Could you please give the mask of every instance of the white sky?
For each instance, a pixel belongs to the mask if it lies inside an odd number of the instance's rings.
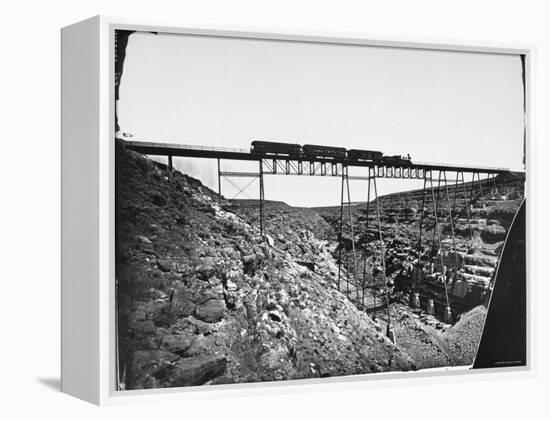
[[[523,145],[523,94],[520,57],[514,56],[291,42],[177,35],[136,33],[130,36],[118,104],[121,131],[133,134],[133,140],[247,148],[254,139],[330,145],[377,150],[389,155],[410,153],[413,160],[522,169]],[[284,176],[265,176],[266,199],[283,201],[296,206],[317,206],[338,204],[340,199],[340,178]],[[175,166],[217,191],[216,160],[174,158]],[[421,187],[421,181],[379,180],[379,194]],[[223,160],[222,169],[226,171],[257,171],[257,164]],[[222,181],[223,195],[231,198],[238,190],[231,183],[244,187],[251,179],[234,179]],[[366,181],[352,181],[352,201],[366,200]],[[253,182],[242,197],[258,198],[258,182]]]

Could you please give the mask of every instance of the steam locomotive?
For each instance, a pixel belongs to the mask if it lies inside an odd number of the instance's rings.
[[[354,149],[347,150],[346,148],[307,144],[302,146],[298,144],[285,143],[279,142],[272,142],[255,140],[251,144],[251,154],[277,158],[278,157],[292,159],[308,160],[317,159],[326,159],[338,161],[372,162],[376,164],[406,167],[411,165],[410,155],[403,157],[399,155],[389,156],[384,156],[382,152],[377,151]]]

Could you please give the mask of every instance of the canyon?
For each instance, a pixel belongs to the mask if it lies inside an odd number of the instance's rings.
[[[422,191],[404,192],[379,198],[381,226],[365,203],[351,205],[355,234],[352,238],[349,219],[344,219],[343,235],[339,235],[339,208],[295,208],[280,202],[265,201],[265,234],[260,235],[257,202],[224,199],[195,179],[126,149],[121,141],[116,144],[116,257],[119,389],[191,386],[341,376],[472,364],[486,313],[486,298],[480,291],[488,292],[505,236],[523,194],[523,179],[513,176],[499,180],[482,182],[483,193],[476,193],[471,208],[460,194],[455,212],[449,217],[450,203],[442,204],[435,213],[424,211],[425,239],[431,239],[437,230],[446,249],[440,251],[445,265],[458,264],[463,285],[457,288],[464,297],[453,296],[453,321],[446,324],[441,315],[441,289],[423,282],[418,306],[411,305],[408,269],[413,262],[421,215]],[[380,265],[379,228],[385,245],[386,278],[392,281],[386,286],[372,275],[372,268]],[[425,311],[428,298],[435,301],[434,315]],[[389,322],[394,332],[394,342],[386,334]],[[382,310],[371,312],[376,305],[384,304]]]

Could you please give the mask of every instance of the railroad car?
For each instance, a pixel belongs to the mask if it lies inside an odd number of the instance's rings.
[[[345,153],[347,152],[345,148],[338,147],[334,147],[318,145],[312,145],[308,144],[302,146],[303,157],[306,159],[318,158],[341,159],[346,159],[347,154]]]
[[[355,149],[351,149],[347,151],[347,156],[349,160],[366,161],[378,161],[383,159],[383,153],[378,151],[364,150]]]
[[[272,142],[255,140],[251,144],[251,154],[269,155],[282,156],[295,158],[299,158],[301,154],[301,147],[299,144],[295,144],[279,142]]]

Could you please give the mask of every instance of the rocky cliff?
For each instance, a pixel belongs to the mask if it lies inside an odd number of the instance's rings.
[[[335,288],[335,262],[325,240],[316,237],[314,231],[331,228],[322,218],[303,216],[306,211],[294,210],[281,204],[269,211],[269,235],[264,242],[244,205],[239,216],[233,210],[234,204],[223,200],[196,180],[177,172],[169,173],[164,166],[125,149],[122,143],[117,143],[116,160],[116,266],[120,387],[127,389],[264,381],[334,376],[417,368],[413,360],[384,336],[380,327]],[[316,271],[310,270],[304,262],[317,261]]]

